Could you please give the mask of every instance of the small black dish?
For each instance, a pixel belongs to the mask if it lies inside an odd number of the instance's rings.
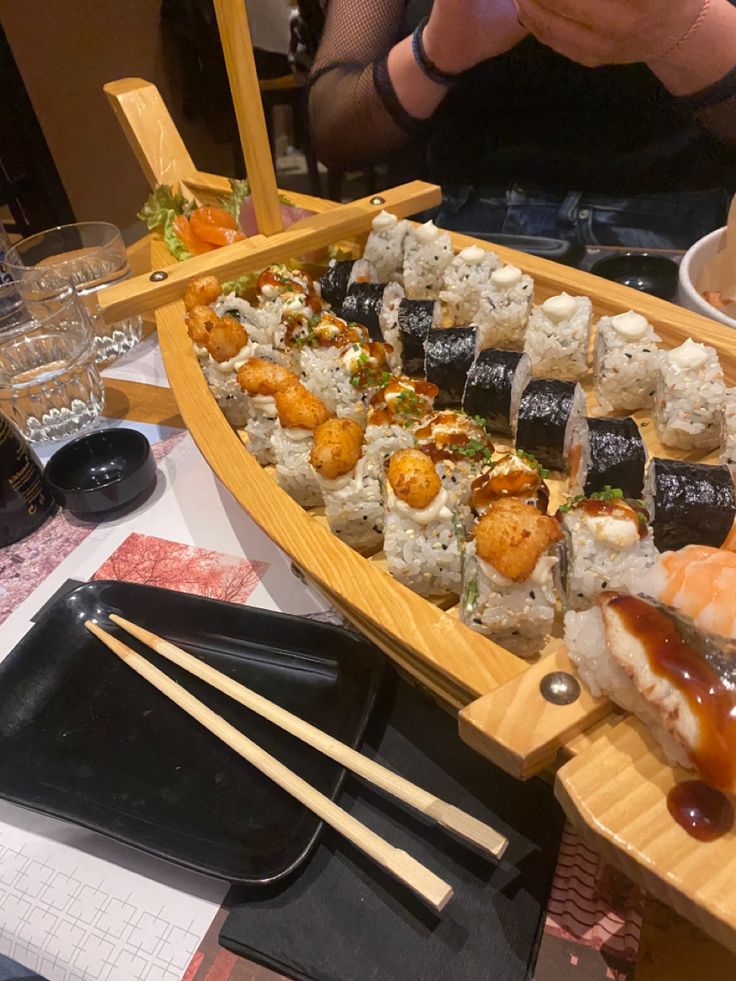
[[[80,518],[99,520],[112,518],[139,505],[150,496],[156,484],[156,463],[145,435],[131,428],[112,428],[93,432],[68,443],[52,456],[45,469],[45,476],[58,503]]]
[[[626,253],[607,256],[596,261],[591,268],[591,272],[601,277],[658,297],[667,300],[673,300],[677,293],[679,269],[678,264],[668,257],[646,253]]]
[[[357,749],[374,705],[384,666],[381,652],[362,637],[332,625],[162,589],[124,582],[94,581],[58,598],[0,665],[0,798],[71,822],[190,869],[255,887],[293,873],[313,849],[322,826],[319,818],[203,728],[129,668],[83,627],[92,618],[133,648],[329,798],[337,799],[346,769],[137,642],[106,618],[113,611],[127,617]]]

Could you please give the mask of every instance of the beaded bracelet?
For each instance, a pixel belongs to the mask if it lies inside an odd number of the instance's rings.
[[[448,73],[441,70],[428,56],[423,41],[423,34],[429,18],[425,17],[419,23],[412,36],[412,51],[417,64],[426,77],[437,84],[448,87],[452,85],[461,77],[461,73]]]

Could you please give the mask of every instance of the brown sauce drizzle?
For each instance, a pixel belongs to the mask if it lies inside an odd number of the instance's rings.
[[[587,498],[575,504],[575,510],[581,510],[593,517],[609,515],[618,518],[626,518],[635,522],[640,538],[646,537],[647,531],[648,514],[644,508],[620,499],[596,499]],[[639,514],[643,515],[645,520],[640,520]]]
[[[616,611],[629,631],[643,646],[653,673],[663,678],[681,694],[698,723],[698,740],[696,746],[689,749],[689,756],[702,778],[712,787],[730,792],[736,787],[736,694],[725,686],[722,678],[706,659],[683,639],[674,622],[661,610],[638,597],[620,594],[610,595],[606,604]]]
[[[734,809],[730,800],[721,792],[698,780],[690,780],[675,785],[667,794],[667,805],[669,813],[684,829],[692,837],[703,842],[713,841],[730,831],[734,823]]]
[[[437,413],[428,423],[416,430],[415,435],[420,449],[434,462],[444,460],[459,461],[464,459],[478,462],[490,459],[489,454],[493,452],[494,447],[486,432],[473,421],[454,412]],[[469,452],[462,452],[462,448],[468,446],[472,441],[478,448]],[[453,425],[459,428],[452,430]]]

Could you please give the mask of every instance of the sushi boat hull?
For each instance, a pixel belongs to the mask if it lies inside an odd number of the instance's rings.
[[[460,624],[451,610],[448,614],[389,578],[377,560],[367,560],[332,536],[323,517],[303,511],[252,458],[212,398],[183,325],[183,292],[187,283],[202,274],[242,274],[294,255],[346,237],[366,237],[372,215],[383,206],[404,216],[437,200],[439,189],[416,182],[408,188],[395,189],[347,208],[301,195],[296,202],[318,214],[269,240],[261,236],[173,266],[161,240],[152,242],[152,268],[167,272],[166,278],[133,280],[104,292],[102,303],[110,320],[154,306],[162,353],[174,395],[192,436],[215,473],[260,526],[355,625],[447,707],[458,712],[461,735],[475,749],[522,779],[561,761],[555,790],[570,819],[601,852],[649,891],[670,904],[731,948],[736,949],[736,897],[727,885],[736,872],[733,831],[718,842],[704,845],[687,836],[667,813],[665,795],[679,775],[664,760],[651,737],[633,720],[611,715],[611,704],[584,691],[568,705],[551,703],[541,695],[550,674],[572,672],[562,641],[553,641],[539,662],[530,665]],[[654,323],[666,346],[676,346],[692,335],[717,349],[730,384],[736,379],[736,345],[727,329],[684,310],[574,269],[498,247],[499,256],[533,276],[539,301],[564,290],[592,297],[597,318],[636,308]],[[226,180],[192,170],[191,158],[166,157],[166,179],[175,181],[204,204],[228,190]],[[651,456],[673,455],[657,444],[649,415],[635,412]],[[157,147],[165,145],[167,127],[178,136],[167,114],[156,122]],[[475,243],[468,236],[451,235],[456,251]],[[126,82],[125,98],[135,99],[135,87]],[[162,177],[154,165],[148,175],[153,184]]]

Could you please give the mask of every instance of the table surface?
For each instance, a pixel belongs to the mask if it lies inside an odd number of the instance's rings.
[[[670,909],[657,901],[648,898],[646,902],[635,981],[725,981],[736,978],[736,955],[726,950]],[[169,390],[133,382],[107,378],[105,416],[184,428],[173,393]],[[131,264],[135,271],[145,271],[149,266],[148,243],[146,238],[129,249]],[[153,329],[153,324],[148,322],[147,331]]]

